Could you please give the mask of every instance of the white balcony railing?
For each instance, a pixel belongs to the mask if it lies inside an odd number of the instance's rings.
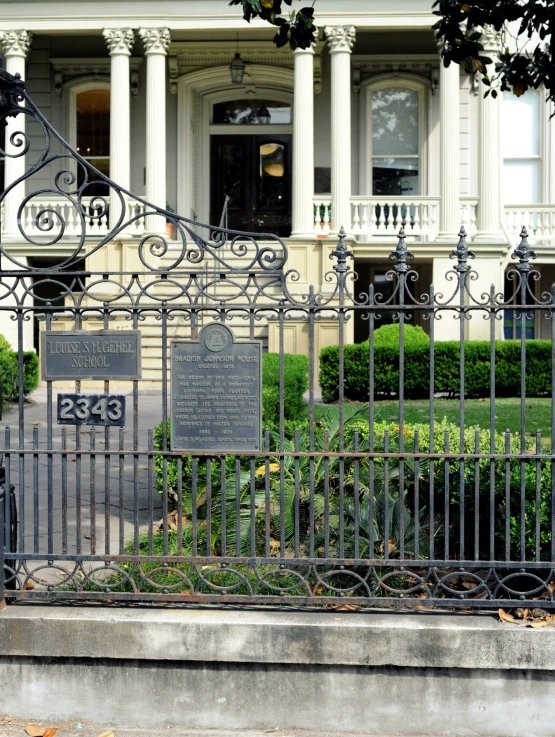
[[[438,197],[390,198],[371,196],[351,197],[351,231],[359,241],[363,242],[375,238],[396,236],[401,226],[405,228],[406,234],[428,242],[436,239],[439,231],[439,215],[441,202]],[[331,197],[314,197],[315,235],[320,238],[326,238],[331,232],[333,225],[333,205]],[[473,236],[476,231],[476,217],[478,202],[477,198],[461,197],[461,207],[460,221],[465,227],[469,235]]]
[[[506,205],[504,209],[505,222],[505,226],[510,236],[517,238],[524,226],[535,240],[550,239],[555,238],[555,204],[536,204],[534,205]]]
[[[431,238],[437,235],[439,211],[439,199],[430,197],[402,198],[359,197],[351,198],[352,232],[361,241],[368,240],[375,236],[396,236],[402,226],[407,235]]]
[[[34,197],[26,206],[23,213],[22,223],[26,234],[33,238],[48,235],[53,231],[43,229],[39,226],[42,218],[54,221],[52,230],[56,232],[62,222],[64,223],[64,236],[71,238],[78,238],[81,234],[82,227],[81,220],[72,203],[63,198],[44,198]],[[91,198],[84,198],[83,203],[87,237],[103,237],[109,232],[109,216],[107,212],[103,214],[91,206]],[[128,230],[131,235],[141,236],[144,232],[144,218],[139,218],[130,225]],[[127,219],[137,216],[143,211],[143,206],[133,200],[128,203]],[[59,215],[59,221],[51,214],[53,211]]]

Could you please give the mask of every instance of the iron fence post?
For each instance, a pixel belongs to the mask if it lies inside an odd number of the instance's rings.
[[[3,483],[0,487],[0,611],[6,607],[5,592],[5,570],[4,566],[5,556],[6,535],[5,522],[5,513],[6,493],[5,486]]]

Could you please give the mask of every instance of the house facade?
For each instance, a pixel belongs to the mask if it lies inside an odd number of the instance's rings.
[[[361,293],[370,282],[387,298],[389,257],[401,224],[405,229],[419,279],[416,290],[452,293],[452,282],[446,278],[460,226],[464,223],[476,258],[475,294],[505,290],[512,253],[522,226],[530,229],[541,277],[536,284],[538,294],[550,290],[555,276],[555,126],[543,93],[531,91],[519,100],[511,95],[484,98],[484,86],[454,65],[444,69],[433,36],[432,0],[318,0],[318,42],[308,51],[275,48],[272,29],[261,23],[245,24],[238,7],[229,8],[227,0],[67,1],[1,0],[0,39],[6,71],[20,74],[41,111],[79,153],[122,186],[155,204],[209,225],[280,235],[288,245],[289,267],[300,272],[295,288],[302,294],[312,284],[323,290],[340,227],[347,230]],[[19,207],[28,194],[51,188],[55,171],[47,167],[10,193],[3,203],[1,240],[6,250],[42,268],[73,252],[77,237],[64,198],[38,193]],[[95,269],[130,270],[137,244],[148,226],[138,218],[133,231],[94,256]],[[68,220],[64,236],[52,249],[30,244],[20,232],[40,236],[36,217],[45,208],[57,210]],[[294,352],[306,350],[306,327],[292,319],[285,349]],[[91,242],[110,230],[112,213],[97,217],[91,208],[89,226]],[[526,320],[526,337],[545,338],[552,327],[539,316]],[[23,157],[3,162],[4,183],[10,184],[26,170]],[[499,324],[499,338],[519,338],[523,327],[517,315]],[[43,137],[29,124],[30,148],[25,158],[27,165],[39,156]],[[324,320],[318,328],[318,347],[336,341],[336,328]],[[467,327],[469,339],[489,338],[488,322],[475,319]],[[368,326],[353,320],[348,327],[349,341],[365,340]],[[38,326],[25,325],[24,349],[38,347]],[[451,339],[454,326],[446,319],[436,325],[436,339]],[[502,39],[490,33],[486,49],[495,55]],[[89,185],[91,198],[109,193],[101,182]],[[0,325],[0,329],[15,345],[14,325]],[[260,333],[274,350],[271,324]],[[16,122],[10,122],[6,131],[7,151]],[[242,63],[230,70],[234,58]]]

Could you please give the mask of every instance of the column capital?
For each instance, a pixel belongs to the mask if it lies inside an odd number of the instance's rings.
[[[356,39],[356,28],[353,26],[327,26],[324,31],[330,49],[330,53],[344,52],[351,53]]]
[[[130,56],[134,42],[134,34],[131,28],[120,28],[118,29],[104,29],[102,33],[107,45],[110,55],[118,54]]]
[[[500,51],[502,40],[502,33],[496,30],[491,26],[484,27],[479,27],[475,29],[483,34],[480,40],[486,53],[495,53]]]
[[[11,31],[0,31],[0,44],[6,56],[18,56],[24,58],[26,57],[30,47],[32,39],[32,33],[25,30],[13,30]]]
[[[171,39],[169,28],[139,28],[139,35],[143,43],[145,51],[145,54],[159,54],[166,55]]]

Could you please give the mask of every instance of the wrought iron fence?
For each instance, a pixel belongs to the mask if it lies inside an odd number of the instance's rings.
[[[538,298],[526,233],[514,255],[513,294],[474,294],[476,275],[464,230],[452,255],[451,294],[422,293],[403,231],[391,256],[389,297],[360,285],[349,263],[353,255],[341,232],[324,285],[302,292],[297,272],[287,269],[287,245],[276,236],[242,233],[199,224],[150,205],[97,172],[64,142],[28,97],[23,82],[0,71],[0,120],[23,116],[42,132],[42,151],[31,150],[29,134],[12,131],[6,156],[34,158],[23,177],[28,191],[19,207],[19,233],[34,250],[59,261],[44,269],[21,258],[21,244],[0,243],[0,325],[15,324],[17,337],[15,378],[19,397],[16,412],[5,416],[1,442],[5,470],[0,485],[15,489],[18,513],[4,493],[6,540],[0,592],[14,600],[77,600],[292,604],[348,607],[378,605],[475,607],[521,604],[554,606],[554,480],[555,407],[551,401],[551,437],[526,434],[529,388],[551,400],[554,376],[555,288]],[[496,421],[500,376],[497,337],[506,312],[523,325],[528,315],[538,315],[550,325],[547,378],[538,389],[539,363],[522,328],[510,379],[518,387],[520,432],[507,432]],[[467,360],[466,326],[471,319],[489,324],[489,343],[481,364],[490,417],[486,427],[465,427],[468,387],[477,366]],[[287,417],[289,379],[284,352],[286,331],[292,320],[303,323],[307,333],[308,376],[306,416]],[[237,370],[239,361],[256,365],[268,329],[277,333],[279,410],[275,421],[265,415],[263,434],[257,437],[261,387],[255,370]],[[46,402],[25,405],[24,334],[35,319],[42,325]],[[103,180],[110,193],[111,231],[105,236],[86,240],[91,181]],[[337,350],[328,354],[326,390],[333,403],[322,405],[318,398],[317,332],[324,319],[336,326]],[[35,196],[62,198],[72,211],[73,234],[67,238],[61,208],[37,211],[30,236],[21,215]],[[110,360],[125,367],[114,387],[103,373],[106,358],[92,360],[74,347],[94,338],[109,345]],[[443,348],[435,335],[438,320],[452,320],[457,347],[446,379],[439,369]],[[439,394],[457,394],[461,421],[456,427],[435,418]],[[377,329],[387,315],[398,326],[397,343],[378,360]],[[406,423],[408,389],[429,402],[421,423]],[[138,368],[125,363],[142,339],[142,373],[159,382],[159,391],[147,393]],[[354,319],[365,322],[368,339],[354,356],[347,342]],[[429,338],[416,356],[406,340],[414,322],[426,324]],[[204,372],[193,376],[191,346],[199,346],[205,335]],[[77,357],[72,395],[61,366],[66,353]],[[379,399],[394,397],[398,407],[394,421],[382,418]],[[125,239],[138,216],[145,221],[145,236]],[[211,436],[203,417],[202,393],[214,421]],[[175,225],[174,241],[159,234],[167,220]],[[98,212],[108,211],[108,197],[93,197]],[[32,194],[35,176],[52,183]],[[59,345],[58,358],[48,357],[49,345]],[[236,353],[217,353],[237,341]],[[185,373],[177,374],[172,362],[185,364]],[[12,183],[1,196],[4,201],[19,182]],[[223,377],[226,360],[234,369]]]

